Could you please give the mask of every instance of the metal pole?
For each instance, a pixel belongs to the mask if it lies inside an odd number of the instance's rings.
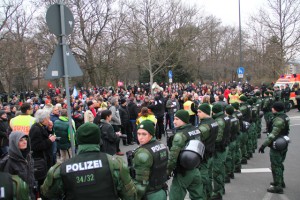
[[[239,3],[239,41],[240,55],[240,64],[239,62],[240,66],[238,67],[242,67],[242,41],[241,26],[241,15],[240,4],[240,0],[238,1]]]
[[[75,148],[74,137],[74,133],[72,125],[71,109],[70,102],[69,82],[69,78],[67,64],[67,57],[66,59],[67,54],[72,53],[66,51],[66,44],[65,25],[64,6],[63,1],[60,1],[60,11],[61,29],[61,33],[62,31],[61,38],[61,42],[60,40],[62,46],[64,71],[65,84],[67,103],[67,109],[69,124],[70,137],[71,141],[72,157],[76,156],[75,155]]]

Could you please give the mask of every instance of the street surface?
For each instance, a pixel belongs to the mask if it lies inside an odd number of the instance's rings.
[[[299,148],[300,144],[300,112],[297,112],[297,109],[293,109],[287,114],[290,118],[290,132],[289,136],[291,141],[285,162],[284,163],[285,168],[284,177],[286,187],[284,190],[284,194],[273,194],[266,191],[269,186],[269,183],[273,181],[270,167],[269,152],[269,148],[267,147],[264,154],[258,154],[258,150],[253,154],[253,158],[249,159],[247,165],[242,165],[242,173],[239,174],[235,173],[235,179],[231,179],[231,183],[226,184],[225,188],[227,193],[223,196],[223,200],[300,200],[300,153]],[[123,146],[120,143],[120,147],[123,152],[137,148],[137,145]],[[262,134],[262,138],[258,140],[258,148],[261,145],[266,137],[266,134]],[[162,142],[166,143],[166,137],[162,137]],[[171,185],[171,180],[169,180],[167,185]],[[263,120],[263,131],[265,126],[264,120]],[[186,200],[189,199],[187,194]],[[126,156],[122,157],[126,160]]]

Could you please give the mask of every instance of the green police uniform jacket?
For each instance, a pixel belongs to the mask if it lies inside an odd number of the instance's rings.
[[[30,197],[29,188],[28,186],[19,176],[15,175],[11,175],[8,173],[4,172],[0,172],[0,199],[6,200],[13,200],[11,199],[18,200],[28,200],[32,199]]]
[[[250,122],[251,118],[251,111],[250,106],[246,103],[241,103],[240,106],[240,112],[242,113],[243,117],[243,121]]]
[[[263,144],[263,146],[272,146],[272,143],[280,136],[284,136],[289,134],[289,126],[290,120],[288,116],[282,111],[283,112],[278,112],[274,113],[274,117],[272,121],[272,129],[270,133]]]
[[[164,186],[167,180],[167,171],[168,155],[168,151],[167,146],[158,141],[153,137],[148,143],[141,146],[134,151],[133,165],[135,172],[135,184],[137,189],[138,199],[140,199],[149,193],[161,190]]]
[[[186,124],[186,125],[176,128],[176,132],[173,139],[172,144],[172,146],[170,150],[170,155],[169,157],[167,169],[168,169],[168,174],[170,174],[176,167],[178,162],[177,161],[179,155],[181,150],[184,148],[189,140],[196,139],[201,141],[200,135],[200,131],[195,127],[190,124]]]
[[[215,147],[216,151],[224,151],[226,146],[228,145],[228,142],[230,138],[230,120],[227,116],[224,116],[224,112],[220,112],[212,116],[216,121],[218,124],[218,134],[216,140]],[[226,120],[225,118],[226,117]]]
[[[90,200],[103,199],[119,199],[119,197],[123,199],[136,199],[136,188],[129,174],[129,169],[121,158],[116,158],[104,153],[100,152],[99,145],[93,144],[87,144],[83,145],[79,145],[78,151],[78,155],[61,164],[57,164],[49,169],[46,179],[41,187],[42,194],[49,198],[57,198],[65,194],[66,199],[86,199]]]
[[[205,146],[205,151],[204,156],[205,160],[208,160],[214,154],[215,150],[215,143],[218,133],[218,123],[213,119],[209,117],[210,118],[207,118],[201,119],[199,126],[199,129],[201,133],[201,140]]]

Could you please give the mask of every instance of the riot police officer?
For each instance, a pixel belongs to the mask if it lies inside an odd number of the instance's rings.
[[[174,175],[171,186],[170,191],[170,200],[183,200],[186,195],[187,190],[191,199],[204,199],[203,194],[203,185],[199,168],[199,166],[194,166],[191,168],[187,169],[186,166],[183,166],[180,160],[180,156],[181,152],[190,141],[195,140],[200,141],[200,131],[195,127],[189,124],[190,116],[187,110],[178,110],[174,117],[174,125],[176,128],[176,132],[173,139],[168,162],[168,174],[174,173]],[[201,163],[196,160],[189,160],[196,163]]]
[[[136,199],[136,188],[129,174],[129,170],[124,161],[120,158],[116,158],[104,153],[100,152],[100,130],[97,125],[87,122],[79,127],[76,133],[76,137],[78,145],[78,154],[74,157],[61,164],[57,164],[50,168],[48,172],[47,177],[44,183],[41,187],[42,194],[48,198],[58,198],[65,195],[65,199],[86,199],[90,200],[103,199],[119,199],[120,196],[123,199]]]
[[[227,148],[230,136],[230,121],[229,117],[225,116],[222,106],[220,104],[216,104],[212,107],[212,111],[213,113],[212,118],[215,119],[218,124],[218,134],[216,139],[215,148],[215,153],[213,159],[213,183],[214,187],[213,189],[212,198],[213,200],[217,200],[222,199],[222,196],[225,192],[224,182],[225,178],[225,164],[224,164],[226,160]]]
[[[167,187],[166,183],[167,179],[167,171],[168,155],[168,151],[167,146],[158,141],[155,136],[155,126],[153,122],[149,120],[144,120],[138,125],[137,129],[137,135],[140,146],[134,151],[133,164],[134,171],[135,177],[135,182],[137,189],[138,199],[142,199],[153,200],[157,199],[166,200],[168,195],[166,193]]]
[[[8,200],[17,199],[28,200],[32,199],[30,197],[29,188],[28,186],[19,176],[15,175],[11,175],[8,173],[4,172],[0,172],[0,199],[3,200]]]
[[[273,182],[270,183],[270,187],[266,191],[273,193],[278,193],[283,194],[283,188],[285,188],[285,184],[283,175],[284,167],[283,163],[285,159],[288,150],[288,146],[289,138],[287,137],[289,133],[289,125],[290,121],[288,116],[284,112],[284,104],[281,102],[275,102],[272,107],[272,111],[274,115],[274,117],[271,123],[271,128],[270,133],[264,142],[259,149],[260,154],[264,152],[265,147],[270,146],[270,157],[272,174],[273,178]]]
[[[242,139],[240,144],[241,149],[242,157],[241,163],[243,164],[247,164],[247,160],[249,157],[247,149],[248,139],[249,136],[247,135],[249,134],[248,130],[242,129],[242,133],[241,139]],[[243,95],[239,98],[240,100],[240,112],[241,112],[243,117],[242,118],[243,121],[250,123],[251,116],[251,112],[250,107],[247,102],[247,97]]]
[[[235,102],[237,103],[233,103],[232,106],[234,109],[234,111],[232,115],[233,116],[238,119],[239,127],[237,132],[236,145],[234,163],[235,163],[234,172],[237,173],[241,173],[241,163],[242,157],[241,150],[240,145],[241,147],[242,134],[241,129],[242,131],[242,114],[239,110],[239,103]]]
[[[225,179],[225,183],[226,183],[230,182],[230,178],[234,178],[235,163],[236,153],[236,141],[239,130],[239,122],[237,118],[233,116],[234,110],[234,109],[231,105],[227,105],[229,106],[226,106],[225,111],[228,116],[230,120],[230,142],[228,146],[228,150],[226,158],[225,167],[226,172]]]
[[[215,152],[215,143],[218,133],[218,126],[217,122],[213,119],[211,117],[211,108],[209,104],[207,103],[203,103],[198,107],[198,111],[197,111],[199,119],[201,120],[199,125],[199,129],[201,133],[201,141],[204,143],[205,147],[204,159],[202,161],[200,167],[200,171],[203,183],[203,190],[205,199],[209,199],[211,198],[212,190],[212,168],[213,156]]]

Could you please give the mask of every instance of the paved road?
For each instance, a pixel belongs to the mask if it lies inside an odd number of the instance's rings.
[[[225,185],[226,193],[223,197],[223,200],[300,200],[300,153],[299,149],[300,143],[300,113],[296,109],[292,109],[288,114],[291,120],[290,135],[291,141],[285,162],[285,178],[286,188],[283,195],[269,193],[265,190],[269,187],[269,183],[272,182],[272,175],[270,169],[269,148],[266,149],[264,154],[259,154],[256,152],[251,160],[248,160],[248,165],[243,165],[242,174],[235,174],[235,179],[231,180],[231,183]],[[125,146],[125,147],[121,145],[121,149],[125,152],[132,149],[137,147],[137,145]],[[259,146],[261,145],[266,137],[266,135],[262,133],[262,138],[258,142]],[[165,143],[165,137],[161,139]],[[189,199],[187,194],[186,199]],[[170,179],[169,184],[170,186],[171,180]],[[122,157],[126,160],[125,156]]]

